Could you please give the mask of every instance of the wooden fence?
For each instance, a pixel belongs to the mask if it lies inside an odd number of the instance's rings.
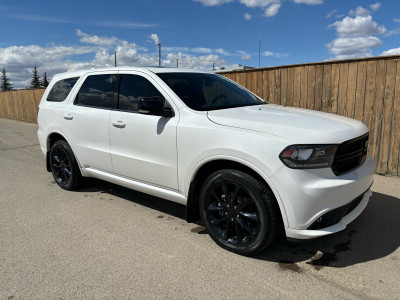
[[[399,153],[400,143],[400,56],[391,56],[389,57],[377,57],[365,59],[316,63],[247,70],[243,71],[225,72],[220,73],[244,86],[262,98],[272,103],[316,110],[338,114],[359,120],[368,126],[370,130],[369,151],[376,161],[376,171],[381,174],[400,175],[400,157]]]
[[[4,92],[0,92],[0,117],[31,122],[37,122],[37,118],[38,106],[45,89],[27,89],[23,90],[16,90]]]
[[[365,123],[370,128],[369,152],[374,158],[377,164],[377,173],[400,176],[400,56],[392,56],[390,57],[377,57],[365,59],[326,62],[229,72],[219,73],[239,83],[269,102],[284,105],[318,110],[338,114],[359,120]],[[0,93],[0,117],[32,122],[36,122],[38,104],[45,89],[33,89],[6,92]]]

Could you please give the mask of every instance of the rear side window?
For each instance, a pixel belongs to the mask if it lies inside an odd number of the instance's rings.
[[[54,102],[61,102],[65,100],[75,84],[79,78],[80,77],[75,77],[66,79],[58,81],[54,84],[47,98],[47,101]]]
[[[121,78],[119,100],[119,109],[125,111],[134,112],[138,112],[138,104],[140,99],[150,97],[156,97],[154,96],[162,97],[161,93],[156,89],[152,83],[143,77],[138,75],[124,74]]]
[[[117,90],[118,79],[117,75],[108,74],[106,75],[92,75],[87,77],[76,97],[75,104],[85,106],[110,109],[116,107],[118,95],[118,88]]]

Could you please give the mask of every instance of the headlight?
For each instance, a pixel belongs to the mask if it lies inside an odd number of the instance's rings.
[[[292,145],[287,147],[281,152],[279,156],[281,160],[287,167],[297,169],[301,169],[322,168],[331,167],[338,145]]]

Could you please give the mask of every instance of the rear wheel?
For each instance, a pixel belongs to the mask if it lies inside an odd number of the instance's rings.
[[[274,197],[264,185],[249,175],[243,172],[229,169],[224,169],[211,174],[205,181],[202,187],[200,195],[200,212],[204,223],[214,241],[224,248],[233,252],[244,255],[252,255],[262,250],[272,242],[278,231],[279,211]]]
[[[59,140],[52,145],[50,152],[50,165],[53,176],[57,184],[62,188],[66,190],[75,190],[82,181],[82,176],[77,162],[71,148],[67,142],[63,140]]]

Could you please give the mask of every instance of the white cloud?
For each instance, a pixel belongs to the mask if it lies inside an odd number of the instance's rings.
[[[281,4],[279,3],[274,3],[276,4],[272,4],[267,8],[265,9],[264,14],[263,16],[267,17],[271,17],[275,16],[278,12],[281,6]]]
[[[116,44],[117,40],[117,38],[113,37],[100,37],[96,35],[90,35],[83,32],[79,29],[76,30],[76,35],[80,37],[79,41],[83,43],[91,44],[96,45],[107,46],[111,46]]]
[[[190,50],[190,48],[188,47],[163,47],[162,49],[163,51],[172,52],[189,52]]]
[[[358,37],[340,37],[336,39],[327,45],[330,53],[335,55],[335,59],[342,59],[363,57],[367,57],[372,55],[371,48],[379,47],[382,43],[380,39],[376,37],[372,36],[360,36]]]
[[[372,20],[372,16],[356,16],[355,18],[345,17],[342,21],[338,21],[330,25],[329,27],[336,27],[337,32],[339,36],[358,35],[367,35],[382,34],[386,32],[386,28],[382,25],[383,26],[378,26],[378,24]]]
[[[36,64],[40,77],[45,71],[49,78],[58,73],[76,70],[114,66],[114,51],[117,51],[117,62],[118,66],[153,66],[158,65],[158,53],[146,53],[145,49],[125,40],[121,40],[115,37],[105,37],[94,35],[90,35],[77,29],[76,34],[81,44],[70,47],[59,45],[50,45],[45,47],[37,45],[21,46],[9,46],[4,48],[0,48],[0,65],[5,68],[14,88],[24,88],[29,86],[33,67]],[[180,49],[188,52],[192,50],[187,47],[163,47],[162,66],[176,67],[176,58],[179,58],[179,66],[197,69],[207,70],[211,68],[212,63],[224,64],[225,62],[221,55],[230,55],[227,51],[220,49],[213,50],[206,48],[193,48],[196,50],[205,52],[213,51],[205,55],[183,54],[179,51],[175,52],[173,51]]]
[[[193,0],[193,1],[202,3],[205,6],[217,6],[227,3],[234,1],[232,0]]]
[[[214,52],[218,54],[220,54],[226,56],[231,56],[231,54],[223,49],[219,48],[220,49],[215,49]]]
[[[371,13],[370,12],[369,10],[362,7],[363,6],[359,6],[355,9],[356,10],[352,9],[349,11],[349,15],[354,16],[367,16]]]
[[[271,4],[275,3],[279,3],[282,1],[280,0],[239,0],[239,2],[247,6],[248,7],[254,8],[255,7],[265,7],[270,5]]]
[[[381,8],[381,3],[377,2],[375,4],[371,4],[370,7],[373,11],[375,11],[379,10],[380,6]]]
[[[193,48],[192,47],[191,52],[198,53],[202,53],[207,54],[212,53],[212,49],[208,48],[200,47],[195,47],[197,48]]]
[[[294,0],[294,3],[301,4],[301,3],[306,4],[313,5],[322,4],[323,2],[323,0]]]
[[[246,13],[245,12],[244,17],[246,20],[250,20],[252,17],[253,16],[248,13]]]
[[[262,54],[262,56],[271,57],[279,58],[283,58],[289,56],[289,54],[285,53],[281,53],[269,51],[264,51]]]
[[[399,48],[395,48],[393,49],[387,50],[381,53],[381,55],[385,56],[394,55],[400,55],[400,46]]]
[[[335,9],[330,11],[326,14],[326,18],[330,18],[339,11],[337,10],[339,9]]]
[[[246,60],[250,59],[251,57],[252,56],[245,51],[239,50],[237,52],[241,57],[241,59]]]
[[[400,19],[394,18],[393,21],[397,23],[400,23]]]
[[[157,45],[160,44],[160,40],[157,34],[156,33],[152,33],[150,37],[153,42]]]
[[[383,35],[386,37],[390,37],[390,36],[399,34],[399,30],[397,29],[393,29],[395,30],[388,31]]]
[[[338,37],[334,40],[326,45],[330,54],[335,55],[335,59],[343,59],[363,57],[367,57],[372,55],[372,49],[380,46],[382,42],[376,35],[382,34],[391,35],[398,33],[395,31],[387,32],[386,28],[383,25],[379,26],[372,18],[368,10],[360,6],[359,6],[354,10],[350,10],[349,14],[356,15],[353,18],[348,16],[341,20],[329,25],[330,28],[336,28],[336,33]],[[374,8],[378,9],[380,5],[375,5]]]

